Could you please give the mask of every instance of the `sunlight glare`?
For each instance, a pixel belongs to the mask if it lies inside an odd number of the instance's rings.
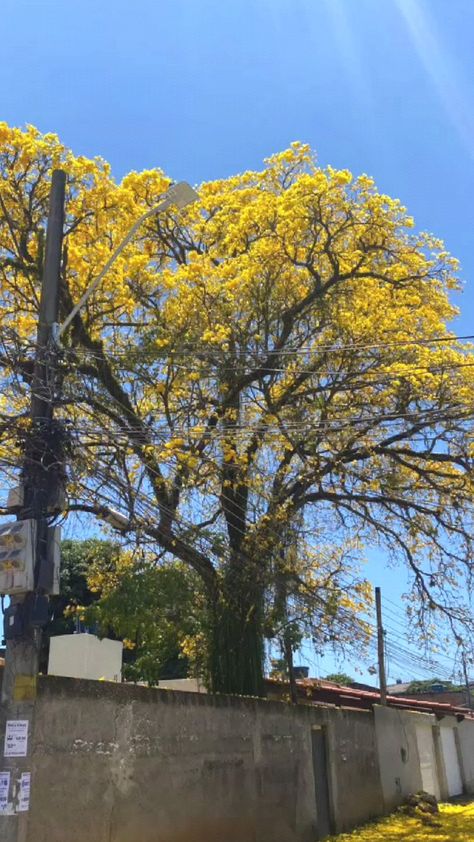
[[[331,22],[335,40],[338,46],[341,58],[344,65],[346,74],[359,100],[370,106],[372,102],[372,96],[368,77],[364,69],[354,35],[354,26],[349,16],[345,0],[323,0],[327,15]]]
[[[473,105],[464,89],[464,85],[439,37],[429,12],[424,5],[423,0],[395,0],[399,11],[409,31],[413,44],[424,67],[433,82],[437,93],[459,136],[470,155],[474,158],[474,122]]]

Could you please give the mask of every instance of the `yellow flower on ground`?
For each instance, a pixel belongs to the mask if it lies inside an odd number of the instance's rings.
[[[467,806],[448,804],[441,804],[439,815],[430,816],[424,821],[398,813],[388,818],[356,830],[351,833],[332,837],[335,842],[378,842],[474,842],[474,803]]]

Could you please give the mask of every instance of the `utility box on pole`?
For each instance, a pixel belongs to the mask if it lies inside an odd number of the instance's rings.
[[[0,594],[7,595],[27,594],[35,591],[35,551],[37,536],[37,521],[32,518],[19,521],[12,522],[0,527]],[[45,593],[52,595],[59,595],[60,555],[60,527],[47,527],[47,551],[38,572],[39,583]]]
[[[34,562],[36,539],[36,522],[33,518],[24,520],[12,522],[0,527],[0,594],[10,595],[17,594],[25,594],[34,590]]]

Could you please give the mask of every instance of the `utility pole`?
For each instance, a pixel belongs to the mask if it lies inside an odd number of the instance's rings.
[[[471,691],[468,674],[466,659],[465,653],[463,650],[462,655],[462,660],[464,677],[465,681],[466,691],[466,695],[467,705],[470,710],[473,706],[472,703],[472,698]]]
[[[382,705],[387,705],[387,700],[386,678],[385,667],[384,642],[384,632],[382,622],[381,591],[380,587],[376,587],[375,590],[376,610],[377,620],[377,637],[378,659],[380,693],[380,701]]]
[[[10,776],[7,813],[0,813],[1,842],[23,842],[26,836],[30,779],[29,742],[32,727],[42,630],[48,619],[48,599],[51,558],[51,534],[47,518],[59,510],[59,482],[64,469],[62,464],[60,428],[55,426],[53,417],[57,378],[59,302],[66,174],[61,170],[54,170],[52,176],[34,365],[31,388],[30,428],[26,437],[21,486],[23,497],[18,520],[31,520],[35,523],[33,560],[34,578],[34,591],[13,596],[5,614],[6,657],[2,691],[2,730],[17,728],[26,738],[25,755],[3,757],[0,768]],[[0,747],[3,753],[3,738]]]

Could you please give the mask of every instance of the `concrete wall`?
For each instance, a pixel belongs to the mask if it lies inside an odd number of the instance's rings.
[[[314,712],[313,716],[319,716],[321,722],[327,722],[327,727],[330,762],[330,794],[332,798],[333,814],[336,818],[335,829],[339,833],[348,830],[359,824],[381,815],[384,808],[373,714],[369,711],[323,708],[313,708]]]
[[[40,678],[32,745],[32,785],[28,842],[132,842],[315,842],[318,832],[310,729],[319,724],[326,728],[329,757],[330,796],[336,821],[335,830],[340,831],[383,812],[373,719],[371,712],[323,709],[307,706],[292,708],[284,703],[177,692],[62,678]]]
[[[412,713],[388,707],[376,706],[374,710],[375,726],[379,760],[381,781],[384,803],[386,811],[390,811],[403,802],[405,796],[422,789],[422,781],[416,734],[416,722],[436,722],[433,715]]]
[[[439,720],[433,715],[376,706],[374,710],[377,745],[385,811],[390,811],[403,802],[405,796],[421,789],[428,789],[439,798],[445,800],[450,797],[454,777],[459,783],[458,792],[474,793],[474,720],[464,720],[460,723],[455,716],[444,716]],[[454,738],[450,761],[445,752],[443,732],[451,730]],[[424,732],[425,739],[421,745],[417,734],[417,728]],[[431,740],[431,751],[425,750]],[[425,751],[419,756],[422,744]]]
[[[461,757],[463,778],[466,791],[469,794],[474,794],[474,720],[464,720],[458,724],[459,743]]]

